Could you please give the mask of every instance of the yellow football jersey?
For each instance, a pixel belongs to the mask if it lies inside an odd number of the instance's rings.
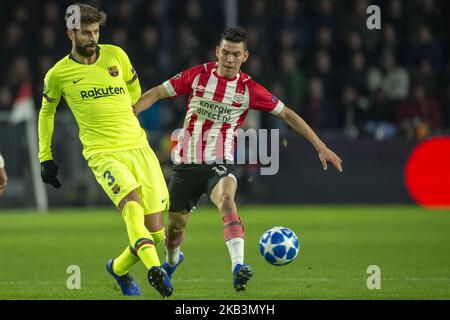
[[[99,56],[96,62],[90,65],[78,63],[69,54],[54,65],[45,76],[42,105],[39,115],[38,131],[39,137],[39,161],[41,162],[52,159],[51,144],[54,126],[54,114],[62,96],[65,100],[73,113],[79,128],[79,135],[83,148],[83,156],[87,159],[97,153],[135,149],[147,146],[148,142],[146,134],[140,125],[132,110],[132,105],[140,98],[141,90],[137,74],[125,52],[119,47],[111,45],[99,45]]]

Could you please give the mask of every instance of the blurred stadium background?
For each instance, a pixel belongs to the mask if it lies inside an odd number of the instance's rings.
[[[318,203],[411,203],[403,181],[403,170],[408,154],[419,141],[432,135],[449,133],[450,123],[449,19],[450,3],[442,0],[384,1],[350,0],[335,1],[327,0],[314,1],[300,0],[269,1],[261,0],[236,1],[170,0],[87,1],[99,6],[108,13],[108,23],[101,31],[100,42],[118,45],[126,50],[139,74],[143,91],[191,66],[215,59],[214,52],[221,30],[234,21],[246,28],[251,57],[243,69],[301,115],[344,160],[345,174],[322,173],[313,148],[269,114],[253,114],[247,122],[247,127],[264,128],[280,128],[283,145],[280,156],[280,173],[275,176],[261,177],[254,165],[244,168],[240,174],[240,202]],[[0,70],[0,145],[5,158],[10,179],[9,190],[0,202],[2,208],[34,206],[33,189],[24,123],[13,125],[9,121],[11,111],[19,93],[31,85],[36,113],[40,105],[43,78],[47,70],[70,50],[63,18],[65,9],[73,1],[17,1],[1,0],[0,5]],[[62,103],[58,108],[53,146],[63,185],[61,191],[48,193],[50,206],[87,206],[108,205],[108,201],[82,158],[77,128],[69,109]],[[142,115],[141,123],[149,132],[152,147],[156,150],[168,177],[170,173],[170,132],[179,127],[184,115],[185,99],[166,100]],[[383,24],[381,30],[366,29],[367,7],[371,4],[380,5]]]
[[[418,142],[430,136],[449,132],[450,114],[449,20],[450,2],[442,0],[417,0],[411,1],[389,0],[372,1],[362,0],[287,0],[281,1],[132,0],[128,1],[84,1],[99,6],[108,13],[108,23],[101,31],[100,42],[118,45],[126,50],[139,74],[143,91],[191,66],[215,59],[214,52],[221,30],[228,24],[236,23],[246,28],[251,57],[243,69],[301,115],[344,160],[345,174],[323,173],[313,148],[269,114],[253,114],[247,122],[247,127],[264,128],[280,128],[282,144],[280,156],[280,171],[277,176],[260,177],[256,166],[247,166],[240,173],[239,202],[318,203],[411,203],[403,179],[403,169],[408,155]],[[35,207],[25,124],[10,123],[11,112],[18,96],[31,86],[35,112],[39,111],[43,78],[47,70],[70,50],[63,18],[65,9],[73,1],[55,1],[1,0],[0,8],[0,145],[6,161],[10,180],[8,192],[0,201],[0,208]],[[63,189],[48,194],[50,206],[96,206],[109,204],[82,157],[76,124],[67,106],[62,102],[57,111],[53,149],[60,171]],[[184,115],[185,99],[166,100],[142,115],[141,122],[150,134],[151,145],[156,150],[168,177],[170,173],[170,132],[179,127]],[[383,24],[381,30],[366,29],[367,7],[371,4],[380,5]]]

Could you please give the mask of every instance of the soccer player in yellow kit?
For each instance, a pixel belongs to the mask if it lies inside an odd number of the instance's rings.
[[[163,297],[170,296],[174,290],[166,273],[161,267],[155,246],[164,241],[164,230],[162,212],[168,209],[169,195],[159,162],[149,145],[146,134],[133,114],[132,105],[140,98],[141,90],[137,74],[125,52],[121,48],[111,45],[99,45],[99,27],[106,22],[106,14],[88,5],[76,5],[68,8],[66,19],[68,29],[67,33],[72,43],[71,53],[55,64],[46,75],[41,109],[39,115],[38,131],[39,135],[39,160],[41,164],[41,175],[44,182],[59,188],[60,184],[57,178],[58,167],[53,160],[51,146],[54,124],[54,115],[61,96],[65,99],[74,115],[79,128],[79,135],[83,148],[83,153],[98,182],[118,209],[125,223],[129,239],[129,244],[118,258],[108,260],[107,269],[119,284],[124,295],[140,295],[140,289],[127,271],[141,259],[148,270],[148,281]]]

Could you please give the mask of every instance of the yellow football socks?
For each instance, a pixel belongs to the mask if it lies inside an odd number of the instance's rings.
[[[132,267],[140,260],[137,254],[131,246],[127,246],[127,247],[118,257],[114,259],[113,268],[114,273],[120,276],[127,274]],[[164,228],[156,232],[150,232],[154,242],[154,245],[157,246],[161,243],[164,243],[165,235],[165,230]]]
[[[157,246],[161,243],[165,244],[164,243],[165,237],[165,228],[164,228],[160,230],[155,232],[150,232],[151,235],[154,241],[155,246]]]
[[[139,258],[132,248],[129,246],[127,246],[120,256],[114,259],[113,268],[114,273],[120,276],[125,275],[131,268],[131,267],[139,261]]]
[[[155,247],[153,238],[152,236],[145,226],[144,219],[144,211],[142,206],[138,202],[130,201],[123,207],[122,216],[125,222],[131,246],[137,254],[148,270],[149,269],[154,266],[160,266],[159,258]]]

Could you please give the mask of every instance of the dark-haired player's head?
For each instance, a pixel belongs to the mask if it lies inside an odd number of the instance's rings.
[[[77,53],[85,57],[90,57],[94,55],[97,49],[99,37],[99,27],[106,24],[106,13],[86,4],[74,4],[79,7],[79,11],[68,13],[67,12],[65,18],[67,23],[68,29],[67,33]],[[78,24],[76,23],[78,18]]]
[[[218,74],[227,78],[233,78],[239,73],[242,63],[244,63],[248,60],[249,53],[246,47],[246,33],[244,29],[240,27],[231,27],[223,31],[221,35],[219,44],[216,48],[216,56],[218,60]]]

